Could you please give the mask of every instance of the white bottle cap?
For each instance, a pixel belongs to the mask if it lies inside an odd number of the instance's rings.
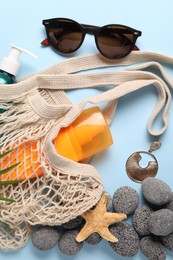
[[[19,64],[18,59],[21,53],[25,53],[34,58],[37,58],[34,54],[22,48],[20,48],[12,44],[11,45],[12,47],[8,57],[4,57],[1,62],[0,65],[0,69],[13,75],[16,76],[17,73],[19,69],[20,65],[20,62]]]

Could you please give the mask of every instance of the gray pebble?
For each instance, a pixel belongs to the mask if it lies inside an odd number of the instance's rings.
[[[134,212],[138,205],[139,201],[139,196],[137,192],[134,188],[127,186],[123,186],[116,190],[113,196],[113,205],[115,212],[124,213],[127,215],[132,214],[130,213]]]
[[[95,245],[99,243],[102,239],[102,237],[97,233],[95,232],[89,236],[85,241],[86,242],[91,245]]]
[[[172,210],[173,212],[173,194],[172,192],[172,197],[170,201],[166,206],[166,208]]]
[[[83,220],[84,219],[80,216],[76,217],[76,218],[71,220],[66,223],[65,223],[61,226],[66,229],[73,229],[78,227],[82,224]]]
[[[161,236],[160,239],[162,244],[168,249],[172,251],[173,251],[173,233],[170,234],[166,236]]]
[[[48,226],[42,226],[33,230],[31,237],[32,242],[34,246],[38,249],[43,250],[48,250],[52,248],[57,244],[59,240],[61,235],[59,231],[56,228]]]
[[[150,207],[144,204],[143,204],[136,209],[132,219],[133,223],[133,226],[138,234],[142,236],[147,235],[149,235],[151,233],[148,227],[148,222],[150,215],[153,211]]]
[[[104,192],[104,193],[108,193],[108,199],[106,207],[107,211],[112,211],[112,206],[113,208],[112,203],[112,198],[110,194],[108,192]]]
[[[133,227],[129,224],[123,221],[124,222],[119,222],[114,225],[113,224],[110,228],[110,231],[114,236],[118,238],[118,242],[112,243],[114,242],[109,242],[110,246],[114,249],[113,250],[122,256],[132,257],[132,256],[136,255],[139,249],[139,239],[137,234]]]
[[[148,223],[149,231],[155,235],[160,236],[164,236],[168,235],[173,232],[173,211],[172,211],[168,209],[163,209],[156,211],[150,215]]]
[[[150,178],[146,178],[142,183],[142,189],[143,195],[147,201],[155,205],[164,205],[168,203],[171,200],[172,196],[171,188],[164,182],[161,180],[155,178],[149,177]]]
[[[141,251],[144,255],[150,259],[155,260],[164,260],[166,259],[166,255],[164,250],[164,246],[158,241],[151,236],[145,236],[147,237],[143,237],[140,242],[140,247]]]
[[[83,245],[83,242],[80,242],[80,243],[76,241],[76,236],[77,236],[79,231],[75,230],[69,230],[65,232],[61,237],[58,243],[58,244],[60,251],[66,255],[74,255],[79,252]]]
[[[166,253],[164,253],[158,256],[153,256],[152,258],[152,256],[147,259],[150,260],[165,260],[166,258]]]

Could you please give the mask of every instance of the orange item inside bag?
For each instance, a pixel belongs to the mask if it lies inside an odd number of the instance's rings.
[[[61,129],[56,138],[52,141],[58,153],[64,157],[78,162],[89,157],[110,146],[113,142],[109,127],[107,124],[105,119],[102,114],[101,110],[97,107],[93,107],[87,109],[82,112],[70,126]],[[34,178],[43,174],[43,171],[41,167],[41,152],[38,147],[39,140],[37,141],[27,142],[20,145],[10,153],[4,157],[0,160],[1,170],[20,162],[18,166],[12,170],[0,176],[0,181],[13,180],[24,180],[27,178]]]
[[[17,167],[10,171],[0,176],[0,181],[13,180],[23,180],[27,178],[27,177],[32,178],[34,178],[43,174],[42,170],[40,166],[39,153],[37,149],[37,142],[33,141],[35,142],[27,142],[23,144],[20,145],[5,157],[2,158],[0,163],[1,167],[1,170],[5,169],[15,164],[20,162],[20,163]]]
[[[114,143],[113,142],[109,127],[99,107],[93,107],[87,109],[83,111],[71,125],[67,127],[61,129],[58,135],[54,140],[54,144],[58,153],[65,157],[73,160],[78,162],[91,156],[101,151]]]

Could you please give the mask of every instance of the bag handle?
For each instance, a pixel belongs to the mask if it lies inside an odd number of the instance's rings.
[[[129,55],[122,59],[118,60],[114,60],[108,59],[104,57],[100,54],[94,54],[72,58],[59,63],[47,69],[43,70],[38,73],[32,75],[44,75],[42,74],[49,75],[59,75],[63,74],[76,73],[78,72],[91,70],[97,68],[111,67],[118,66],[126,66],[132,64],[134,64],[147,61],[154,61],[163,62],[172,65],[173,63],[173,57],[171,56],[165,55],[161,53],[148,51],[132,51]],[[28,76],[21,79],[22,81],[31,76]]]
[[[169,108],[171,99],[171,94],[169,89],[162,79],[152,73],[139,71],[123,71],[119,72],[109,72],[100,74],[86,75],[75,75],[59,76],[60,80],[58,84],[61,84],[62,88],[70,89],[75,87],[76,85],[81,87],[101,87],[105,86],[112,85],[116,86],[113,91],[111,90],[106,91],[101,94],[97,95],[96,97],[92,97],[86,100],[81,104],[85,104],[88,102],[97,103],[114,100],[122,96],[139,89],[152,84],[156,86],[158,93],[158,101],[156,105],[148,123],[148,132],[152,135],[159,135],[163,133],[166,129],[168,125]],[[72,104],[64,104],[53,106],[46,103],[43,99],[38,102],[41,97],[37,91],[37,94],[28,97],[30,103],[32,107],[39,115],[44,117],[51,118],[57,117],[63,115],[69,111],[73,106]],[[158,131],[153,130],[152,127],[154,121],[164,106],[165,112],[162,114],[164,126]],[[107,117],[110,123],[112,119],[108,115]],[[65,81],[60,78],[66,79],[67,85],[66,83],[62,84]],[[169,78],[167,80],[170,84],[172,83]],[[121,84],[119,88],[118,84]],[[112,112],[112,117],[114,114]],[[136,86],[136,82],[138,83]]]
[[[21,89],[24,94],[28,93],[28,99],[33,109],[41,116],[48,118],[54,118],[65,114],[74,106],[69,102],[63,104],[62,95],[60,97],[60,104],[52,106],[44,101],[38,91],[39,88],[55,90],[60,90],[60,94],[65,89],[72,89],[80,86],[81,88],[88,87],[99,87],[109,85],[117,85],[127,81],[137,80],[156,80],[161,83],[159,86],[164,88],[168,97],[167,105],[165,104],[165,112],[163,116],[164,127],[160,131],[161,134],[167,128],[168,122],[168,114],[170,98],[170,92],[169,90],[160,77],[152,73],[141,71],[139,70],[147,68],[152,66],[157,68],[162,74],[165,81],[173,88],[173,82],[158,62],[151,62],[132,68],[127,69],[129,70],[101,73],[96,73],[80,75],[70,74],[72,75],[47,75],[56,68],[57,74],[64,72],[71,72],[99,67],[129,64],[148,59],[155,59],[169,63],[173,62],[173,58],[158,53],[144,52],[132,52],[129,56],[119,61],[108,60],[97,55],[93,55],[75,58],[58,64],[56,66],[44,71],[45,75],[41,74],[37,74],[37,76],[32,77],[32,76],[22,82],[13,85],[7,88],[5,84],[4,94],[3,91],[4,85],[0,88],[0,98],[7,100],[7,96],[11,100],[20,94]],[[159,132],[155,133],[151,130],[154,119],[157,115],[151,115],[150,123],[148,125],[148,129],[151,134],[159,135]],[[107,93],[106,92],[97,97],[100,101],[104,100],[104,96],[106,97]],[[132,91],[135,91],[131,88]],[[114,98],[116,98],[116,94]],[[154,111],[155,114],[156,109]]]
[[[61,62],[49,68],[32,75],[19,79],[18,83],[12,85],[8,89],[6,85],[1,85],[0,92],[0,98],[4,99],[9,97],[11,100],[16,98],[22,95],[29,93],[35,89],[43,88],[56,89],[61,90],[66,88],[58,84],[58,76],[56,80],[56,75],[60,76],[61,75],[65,75],[66,81],[70,80],[74,77],[70,78],[65,74],[74,73],[90,70],[98,68],[114,67],[119,66],[124,66],[146,61],[153,61],[164,62],[168,64],[173,64],[173,57],[164,55],[159,53],[143,51],[132,51],[128,56],[120,60],[113,60],[107,59],[103,57],[99,54],[90,55],[74,58]],[[164,71],[164,73],[165,80],[168,79]],[[73,80],[70,86],[69,84],[69,88],[72,88]],[[138,70],[137,66],[134,70]],[[158,62],[156,67],[159,67]],[[139,69],[143,68],[139,66]],[[43,77],[45,79],[42,81]],[[144,65],[144,67],[148,65]],[[48,77],[50,74],[50,78]]]

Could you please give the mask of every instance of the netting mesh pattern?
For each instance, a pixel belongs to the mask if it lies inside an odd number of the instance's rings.
[[[70,170],[65,172],[53,168],[46,157],[46,138],[52,128],[57,124],[59,119],[46,119],[38,115],[31,107],[27,99],[23,97],[11,102],[1,102],[0,107],[4,109],[4,112],[0,114],[1,132],[0,145],[2,153],[12,148],[12,152],[0,159],[1,170],[11,166],[16,163],[20,163],[17,167],[0,177],[0,181],[13,180],[22,180],[17,184],[12,184],[0,187],[0,196],[14,199],[15,203],[0,201],[0,248],[7,250],[14,250],[26,244],[29,237],[31,226],[36,224],[51,225],[60,225],[81,214],[97,203],[103,191],[103,185],[90,175],[70,172]]]
[[[19,222],[17,226],[10,224],[10,225],[0,221],[0,249],[5,250],[15,250],[27,244],[31,230],[31,226],[29,225],[25,222]]]

